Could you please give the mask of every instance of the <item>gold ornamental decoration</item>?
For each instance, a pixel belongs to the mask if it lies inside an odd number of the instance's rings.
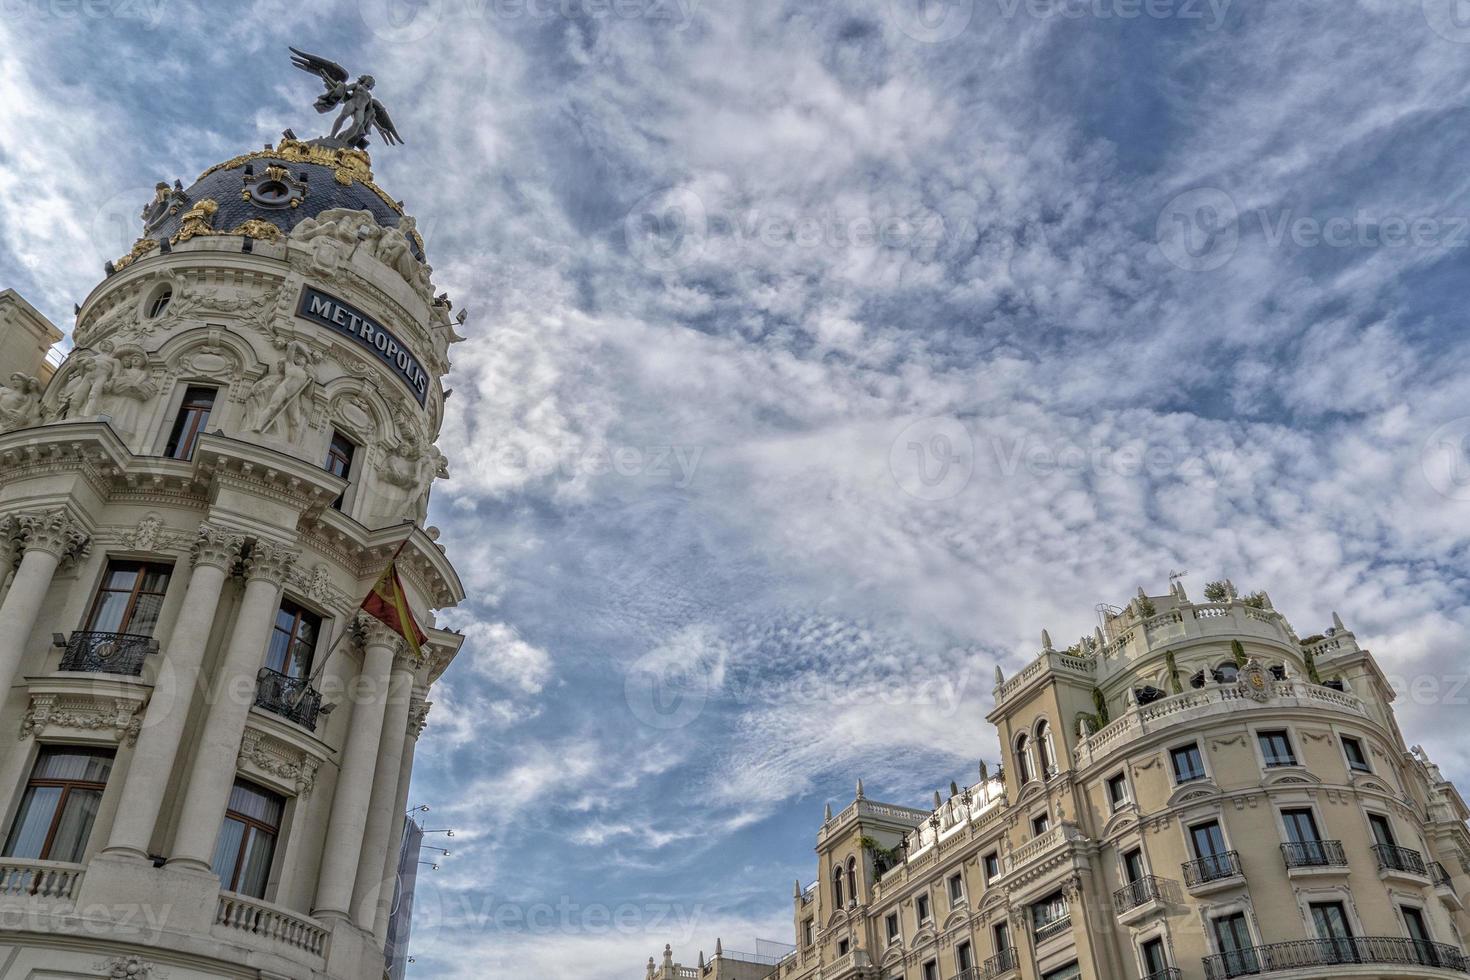
[[[170,240],[175,243],[187,241],[195,236],[214,234],[212,226],[213,217],[218,209],[218,203],[212,199],[202,199],[184,214],[180,229]]]

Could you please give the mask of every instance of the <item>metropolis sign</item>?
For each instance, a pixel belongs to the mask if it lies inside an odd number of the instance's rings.
[[[412,392],[422,407],[426,402],[428,387],[428,375],[413,353],[388,330],[349,304],[307,285],[303,287],[296,315],[348,336],[359,344],[373,350],[377,356]]]

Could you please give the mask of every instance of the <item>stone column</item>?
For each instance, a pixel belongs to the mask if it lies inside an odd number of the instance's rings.
[[[360,928],[370,931],[374,928],[379,893],[386,887],[391,897],[392,879],[382,877],[383,854],[393,833],[396,799],[414,682],[415,664],[408,658],[405,644],[404,654],[393,662],[380,736],[365,829],[359,858],[353,897],[354,918]]]
[[[27,646],[55,572],[63,560],[73,560],[86,553],[90,545],[89,539],[80,526],[62,508],[48,512],[19,516],[16,528],[23,554],[10,588],[0,608],[0,700],[5,697],[16,680]]]
[[[213,853],[237,770],[238,755],[248,714],[254,700],[256,681],[275,619],[285,579],[298,554],[278,544],[259,540],[254,543],[245,564],[246,585],[232,635],[212,691],[212,699],[191,770],[176,838],[168,863],[207,870],[211,864]]]
[[[230,530],[203,523],[192,550],[192,570],[185,598],[166,648],[165,660],[152,693],[108,841],[103,853],[147,859],[150,841],[176,760],[207,645],[226,578],[240,555],[243,538]]]
[[[397,791],[395,795],[392,824],[382,863],[381,880],[385,882],[396,882],[414,758],[418,739],[423,730],[431,703],[426,701],[422,693],[416,690],[412,696],[402,753],[399,765]],[[374,940],[381,946],[387,942],[389,921],[392,909],[393,887],[388,887],[379,897],[373,925]]]
[[[363,663],[352,699],[354,703],[347,736],[343,750],[325,842],[314,912],[319,917],[352,921],[351,908],[360,855],[366,830],[387,700],[390,670],[404,642],[399,635],[374,618],[363,616],[361,620],[365,635]]]

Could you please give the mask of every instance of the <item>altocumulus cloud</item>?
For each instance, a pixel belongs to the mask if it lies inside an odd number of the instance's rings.
[[[1434,1],[1200,5],[1208,18],[1044,14],[1034,3],[952,4],[959,20],[915,21],[911,1],[649,5],[631,17],[576,3],[514,14],[505,4],[364,2],[332,5],[243,4],[222,27],[204,8],[169,4],[156,31],[134,18],[86,22],[33,12],[1,22],[0,274],[60,322],[114,253],[115,214],[131,220],[155,179],[192,173],[308,119],[305,88],[284,69],[283,45],[300,42],[374,71],[409,144],[374,154],[377,174],[421,220],[440,284],[471,311],[470,340],[458,347],[444,441],[456,479],[439,490],[432,515],[472,589],[466,608],[445,619],[470,634],[421,744],[415,791],[463,840],[438,874],[416,957],[425,977],[625,976],[657,948],[787,937],[789,881],[809,873],[810,836],[826,799],[841,805],[860,775],[872,794],[913,804],[996,750],[984,721],[993,664],[1012,670],[1032,654],[1040,626],[1061,640],[1090,629],[1092,604],[1160,586],[1172,568],[1264,588],[1301,630],[1319,630],[1335,606],[1400,685],[1400,722],[1456,779],[1470,778],[1470,755],[1449,721],[1464,716],[1470,407],[1459,297],[1466,272],[1467,49]],[[601,931],[587,904],[633,910],[622,928]],[[202,70],[228,72],[231,82],[176,100]]]

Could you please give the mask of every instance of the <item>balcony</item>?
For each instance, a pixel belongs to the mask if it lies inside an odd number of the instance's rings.
[[[1369,937],[1295,941],[1248,948],[1206,957],[1203,961],[1207,980],[1220,980],[1316,967],[1356,964],[1418,966],[1462,973],[1470,972],[1464,954],[1453,946],[1402,938],[1381,938]]]
[[[1070,911],[1059,917],[1036,925],[1034,933],[1034,942],[1038,947],[1048,941],[1070,933],[1072,924]]]
[[[1182,980],[1182,973],[1179,968],[1170,967],[1144,976],[1141,980]]]
[[[300,951],[310,957],[321,957],[325,952],[327,929],[317,921],[282,907],[227,891],[220,892],[214,923],[226,937],[236,938],[241,934],[256,937],[263,948],[272,952],[281,952],[281,947]]]
[[[1379,844],[1372,847],[1376,857],[1380,878],[1395,878],[1406,879],[1417,884],[1422,884],[1429,879],[1429,871],[1419,851],[1392,845]]]
[[[1348,867],[1348,862],[1341,842],[1334,840],[1291,842],[1280,844],[1285,866],[1289,873],[1296,872],[1314,873],[1335,871],[1345,873]]]
[[[985,961],[981,975],[985,980],[995,980],[1019,971],[1019,958],[1017,949],[1013,947],[1007,947]]]
[[[105,673],[132,676],[140,676],[146,656],[158,650],[158,642],[150,636],[131,634],[95,631],[74,631],[66,642],[59,670],[69,672]]]
[[[1432,861],[1427,864],[1433,886],[1440,897],[1451,909],[1458,911],[1464,911],[1464,904],[1454,887],[1452,879],[1448,872],[1440,862]]]
[[[285,718],[313,732],[321,707],[321,694],[308,684],[308,679],[293,677],[269,668],[261,668],[257,676],[256,706]]]
[[[1164,880],[1150,875],[1145,875],[1116,890],[1113,894],[1113,905],[1120,921],[1127,925],[1137,921],[1156,909],[1163,899]]]
[[[13,858],[0,859],[0,901],[10,898],[19,898],[27,901],[70,907],[83,877],[84,869],[81,864]]]
[[[1181,866],[1186,886],[1192,894],[1198,895],[1236,886],[1245,883],[1237,851],[1232,850],[1202,857],[1194,861],[1186,862]]]

